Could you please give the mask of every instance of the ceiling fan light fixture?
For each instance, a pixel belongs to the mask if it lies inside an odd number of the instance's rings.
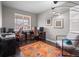
[[[51,8],[52,10],[56,8],[54,7]]]
[[[57,4],[59,2],[57,1],[53,1],[54,4]]]

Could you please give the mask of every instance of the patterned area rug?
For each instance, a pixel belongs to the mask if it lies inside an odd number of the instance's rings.
[[[54,46],[52,46],[48,44],[41,41],[40,41],[30,44],[20,47],[21,53],[22,53],[24,57],[61,57],[62,56],[62,50],[61,50],[58,48]],[[68,52],[64,51],[63,52],[65,55],[70,55]]]

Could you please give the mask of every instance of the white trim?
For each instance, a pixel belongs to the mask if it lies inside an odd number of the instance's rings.
[[[79,31],[69,31],[72,33],[79,34]]]
[[[56,40],[46,39],[46,40],[51,42],[56,43]]]
[[[29,18],[30,22],[29,21],[30,25],[29,24],[30,28],[30,29],[27,30],[31,30],[31,16],[21,14],[17,13],[15,13],[14,16],[18,15],[21,16]],[[16,17],[15,19],[15,24],[16,22]],[[15,27],[13,28],[16,28],[16,24]],[[16,29],[15,31],[17,31]]]
[[[13,15],[19,15],[25,17],[30,17],[31,19],[31,16],[26,15],[22,14],[16,13]]]

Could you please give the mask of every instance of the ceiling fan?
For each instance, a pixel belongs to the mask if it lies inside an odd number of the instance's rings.
[[[54,4],[57,4],[59,2],[57,1],[53,1]]]
[[[51,8],[52,10],[56,8],[67,7],[72,7],[74,6],[69,6],[59,5],[61,6],[56,6]],[[55,5],[59,3],[59,1],[53,1],[53,2]],[[71,2],[67,2],[67,3],[71,3],[77,5],[79,5],[79,4],[75,3],[70,1]]]
[[[77,5],[79,5],[79,4],[77,4],[73,2],[68,2],[66,3],[66,2],[61,5],[57,5],[57,4],[61,4],[60,3],[59,1],[53,1],[54,5],[55,5],[57,6],[51,7],[51,8],[53,16],[54,18],[54,16],[58,16],[62,14],[64,14],[62,13],[66,11],[67,10],[62,10],[62,7],[68,7],[69,8],[74,6],[71,5],[66,5],[64,4],[70,3]],[[62,12],[58,11],[56,11],[60,9]]]
[[[72,7],[70,6],[64,6],[63,4],[61,5],[60,5],[52,7],[50,8],[53,10],[53,14],[56,16],[61,15],[59,14],[63,14],[61,12],[57,11],[54,10],[58,9],[59,11],[59,8],[62,9],[62,7]],[[60,3],[59,1],[54,1],[52,2],[56,5]],[[68,3],[69,3],[69,2],[68,1]]]

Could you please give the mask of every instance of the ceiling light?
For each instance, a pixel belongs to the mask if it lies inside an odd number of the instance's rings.
[[[53,1],[55,5],[56,3],[57,5],[58,1]]]

